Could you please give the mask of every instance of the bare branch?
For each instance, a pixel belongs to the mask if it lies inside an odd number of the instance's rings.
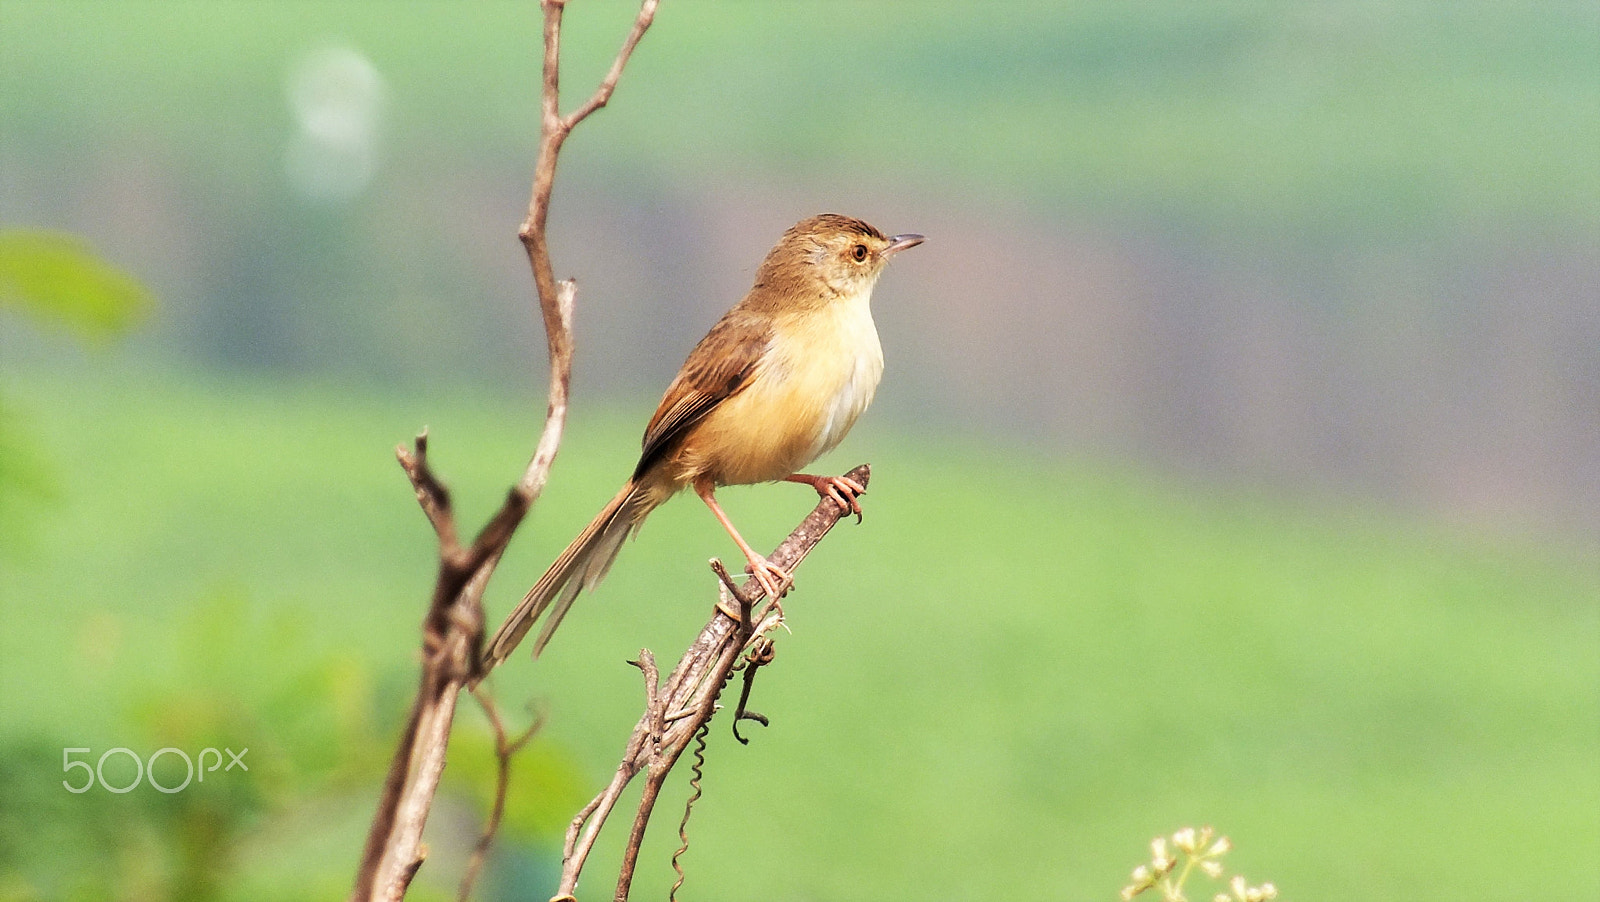
[[[444,765],[444,755],[461,681],[448,680],[438,685],[429,685],[436,673],[425,661],[423,681],[412,716],[395,757],[386,786],[386,804],[390,786],[400,787],[391,807],[381,806],[370,834],[360,877],[367,883],[357,885],[357,899],[401,900],[426,855],[420,839]],[[379,834],[380,823],[387,828]]]
[[[764,660],[771,660],[766,635],[783,624],[782,609],[770,602],[758,616],[732,617],[725,605],[732,600],[748,613],[764,594],[758,582],[748,579],[743,587],[733,585],[731,579],[719,587],[719,601],[709,621],[679,661],[663,687],[647,694],[646,708],[629,739],[621,761],[608,786],[577,814],[569,828],[564,853],[562,877],[554,901],[572,898],[585,863],[603,825],[630,780],[641,772],[646,772],[646,784],[630,830],[615,896],[620,902],[627,899],[640,846],[662,784],[694,736],[715,712],[717,699],[743,653],[761,644]],[[837,503],[825,497],[773,553],[768,560],[791,572],[846,513]],[[870,478],[870,468],[864,464],[845,474],[864,486]]]
[[[447,489],[427,465],[427,431],[417,437],[414,453],[397,448],[397,455],[438,538],[439,564],[433,595],[423,625],[423,663],[418,692],[392,760],[364,850],[352,897],[357,902],[402,900],[425,855],[421,835],[441,776],[457,698],[462,688],[481,679],[480,664],[483,627],[482,594],[511,537],[545,486],[565,429],[572,364],[575,283],[555,280],[545,231],[558,154],[571,129],[610,98],[626,62],[652,20],[658,0],[647,0],[611,69],[596,92],[571,118],[559,114],[560,19],[565,0],[544,0],[541,136],[528,216],[518,231],[530,263],[546,336],[550,365],[546,422],[530,462],[501,507],[466,549],[462,549]]]

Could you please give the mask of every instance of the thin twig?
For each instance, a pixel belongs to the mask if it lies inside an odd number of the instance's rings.
[[[532,723],[514,739],[508,737],[503,720],[492,697],[485,688],[480,686],[469,690],[487,717],[494,735],[497,772],[495,793],[489,816],[470,857],[458,893],[458,902],[466,902],[485,863],[503,817],[509,784],[512,759],[534,736],[543,727],[544,717],[542,713],[536,715]]]
[[[720,559],[713,558],[708,562],[711,568],[722,584],[733,597],[741,602],[744,607],[749,605],[745,600],[741,588],[735,581]]]
[[[441,548],[453,554],[458,548],[458,539],[456,535],[450,495],[447,488],[435,477],[427,463],[428,430],[426,426],[414,439],[415,452],[408,451],[403,445],[396,447],[396,457],[413,484],[419,503],[430,523],[435,529]]]

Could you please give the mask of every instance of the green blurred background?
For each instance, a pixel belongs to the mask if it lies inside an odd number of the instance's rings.
[[[1296,899],[1600,898],[1586,839],[1600,829],[1600,11],[1581,4],[666,3],[612,101],[567,144],[551,221],[556,269],[580,280],[573,424],[550,486],[489,589],[491,612],[503,612],[629,472],[641,424],[689,346],[744,289],[764,249],[796,218],[829,209],[930,238],[887,273],[874,302],[889,368],[875,409],[824,468],[875,465],[866,521],[830,537],[804,569],[776,666],[762,673],[753,705],[774,719],[743,748],[718,724],[686,858],[689,897],[1112,899],[1154,834],[1209,822],[1235,839],[1230,865]],[[536,3],[0,2],[0,226],[70,232],[149,289],[113,312],[0,302],[0,899],[302,899],[343,897],[414,677],[418,623],[431,585],[433,541],[390,450],[425,424],[469,525],[487,515],[527,459],[543,413],[542,345],[516,229],[525,208],[536,128]],[[497,697],[516,723],[530,700],[550,721],[520,762],[504,837],[478,899],[547,898],[565,821],[607,778],[639,709],[638,648],[673,658],[703,621],[715,588],[703,562],[732,548],[696,503],[663,509],[537,665],[519,659],[495,676]],[[483,718],[464,708],[415,899],[449,898],[484,812],[494,764]],[[249,772],[219,771],[177,793],[64,790],[63,750],[248,748]],[[634,7],[572,0],[566,37],[569,106],[605,71]],[[729,490],[730,510],[757,545],[773,545],[812,503],[794,486]],[[664,800],[636,882],[638,898],[664,896],[685,774]],[[592,865],[585,896],[607,893],[615,842]],[[133,780],[127,756],[110,757],[105,782]],[[154,771],[169,786],[184,774],[170,755]]]

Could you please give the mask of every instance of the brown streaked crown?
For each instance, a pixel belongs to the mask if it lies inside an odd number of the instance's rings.
[[[839,214],[825,213],[802,220],[786,232],[785,238],[803,234],[815,234],[822,235],[833,234],[856,235],[885,241],[885,236],[877,229],[864,221]]]

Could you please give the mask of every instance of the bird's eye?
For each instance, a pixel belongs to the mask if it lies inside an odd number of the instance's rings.
[[[859,262],[865,260],[868,255],[868,250],[866,246],[858,243],[854,248],[852,253],[855,260]]]

